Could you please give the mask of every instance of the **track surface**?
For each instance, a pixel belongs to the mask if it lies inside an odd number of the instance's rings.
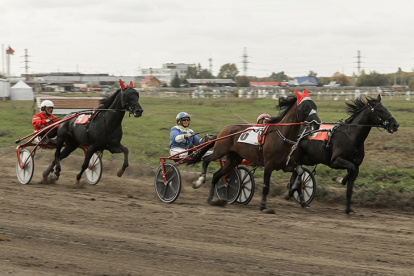
[[[261,191],[257,193],[248,206],[228,205],[224,207],[213,207],[206,204],[207,186],[193,191],[189,181],[196,175],[186,171],[184,166],[180,167],[184,178],[182,191],[177,201],[170,205],[159,202],[153,187],[153,176],[139,176],[138,172],[149,170],[133,164],[122,178],[115,177],[115,168],[121,165],[120,161],[104,160],[105,171],[99,185],[75,188],[72,182],[80,166],[80,157],[72,156],[62,163],[63,169],[60,181],[55,184],[39,184],[41,174],[52,156],[47,153],[36,157],[34,177],[30,185],[21,185],[15,176],[15,153],[9,148],[0,150],[0,259],[0,275],[197,275],[414,275],[414,214],[394,210],[354,208],[358,215],[350,217],[344,214],[345,206],[313,203],[310,211],[303,210],[293,202],[287,202],[279,197],[269,199],[269,207],[274,208],[277,214],[269,215],[260,213],[258,209]]]

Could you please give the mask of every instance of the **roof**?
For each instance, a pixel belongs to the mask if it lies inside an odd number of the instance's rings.
[[[235,85],[235,81],[231,79],[186,79],[186,80],[189,84],[204,83],[210,83],[225,84],[234,83]]]
[[[26,82],[20,81],[18,82],[13,86],[11,87],[14,88],[27,88],[31,89],[32,88],[25,83]]]
[[[157,78],[152,75],[150,75],[146,77],[139,83],[146,83],[153,78],[154,78],[159,81]]]
[[[311,84],[317,85],[317,82],[315,78],[313,77],[296,77],[297,82],[298,80],[298,85],[303,85],[304,82],[313,83]]]
[[[286,85],[282,82],[250,82],[250,87],[261,86],[284,86]]]

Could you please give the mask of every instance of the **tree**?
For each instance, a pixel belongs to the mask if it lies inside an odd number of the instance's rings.
[[[213,79],[214,77],[210,71],[206,69],[203,69],[199,63],[198,66],[190,66],[187,68],[187,72],[185,76],[185,79]]]
[[[272,72],[272,74],[268,77],[269,81],[275,81],[279,82],[286,81],[288,78],[289,77],[285,75],[284,71],[283,71],[276,73]]]
[[[345,75],[341,73],[337,72],[330,78],[330,81],[335,81],[339,84],[343,86],[346,86],[350,84],[350,78]]]
[[[234,63],[232,64],[228,63],[221,66],[219,74],[218,73],[217,78],[222,79],[230,79],[234,80],[237,75],[238,75],[239,71]]]
[[[384,86],[388,85],[389,82],[386,76],[382,74],[380,74],[375,71],[370,72],[370,74],[366,74],[364,70],[362,70],[357,82],[357,86]]]
[[[171,82],[171,86],[175,88],[180,88],[181,81],[180,80],[177,73],[176,73],[174,78]]]
[[[199,74],[199,78],[204,79],[214,79],[214,77],[210,71],[206,69],[203,69]]]
[[[250,78],[246,76],[238,76],[237,79],[237,86],[240,87],[250,87]]]
[[[414,79],[410,79],[408,83],[408,86],[410,90],[414,90]]]

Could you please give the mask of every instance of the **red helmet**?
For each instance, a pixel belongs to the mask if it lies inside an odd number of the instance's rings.
[[[258,124],[259,120],[266,119],[267,120],[271,120],[271,116],[267,114],[262,114],[257,118],[257,122]]]

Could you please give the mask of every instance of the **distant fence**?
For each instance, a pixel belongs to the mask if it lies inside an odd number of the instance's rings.
[[[201,89],[193,88],[169,89],[165,88],[161,90],[155,90],[151,91],[145,90],[140,91],[140,97],[155,98],[197,99],[225,98],[229,97],[250,98],[262,98],[277,99],[280,97],[285,96],[289,93],[294,91],[295,88],[261,87],[262,88],[254,87],[243,88],[229,87],[224,88],[211,88]],[[369,96],[373,97],[378,95],[378,94],[387,99],[400,99],[411,100],[411,96],[412,92],[408,91],[398,91],[386,89],[382,89],[377,87],[349,88],[344,87],[341,89],[339,88],[329,89],[321,87],[311,87],[306,88],[311,94],[314,99],[321,100],[349,100],[364,96]],[[301,92],[304,88],[296,88]]]

